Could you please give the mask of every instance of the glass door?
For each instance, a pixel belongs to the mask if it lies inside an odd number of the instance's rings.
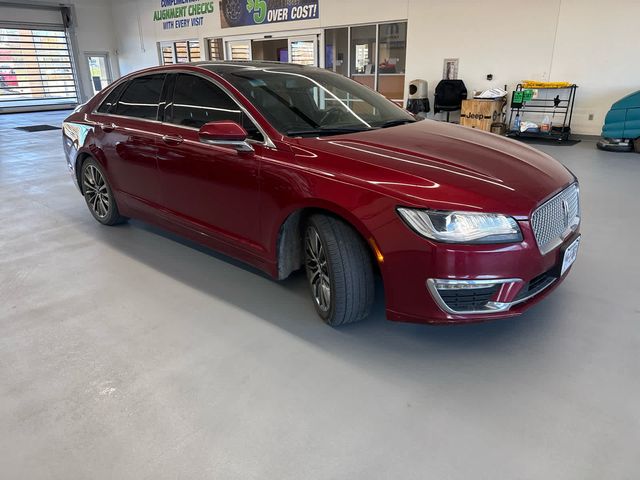
[[[94,95],[108,85],[113,81],[109,66],[108,53],[104,52],[105,53],[94,53],[86,54],[90,73],[92,89]]]
[[[244,61],[248,61],[252,59],[251,48],[251,40],[240,40],[238,41],[230,41],[226,42],[227,50],[227,60]]]
[[[291,37],[288,39],[289,45],[289,62],[303,65],[318,66],[318,35],[307,35],[309,36],[295,37]]]

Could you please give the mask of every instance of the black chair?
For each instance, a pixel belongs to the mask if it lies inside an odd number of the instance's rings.
[[[447,112],[447,116],[446,121],[449,122],[450,118],[450,112],[460,110],[461,108],[462,100],[467,98],[467,90],[463,81],[456,79],[457,80],[442,79],[435,88],[434,105],[434,115],[441,111]]]

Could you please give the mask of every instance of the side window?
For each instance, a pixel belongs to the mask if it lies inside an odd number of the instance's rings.
[[[214,121],[229,120],[240,123],[247,131],[251,139],[263,141],[263,137],[260,132],[250,119],[246,117],[241,109],[230,96],[214,83],[196,75],[184,74],[179,74],[175,84],[172,112],[168,121],[178,125],[199,128],[206,123]]]
[[[112,113],[119,97],[128,84],[128,82],[123,82],[114,88],[108,95],[96,111],[99,113]]]
[[[128,85],[118,102],[115,113],[121,115],[153,120],[157,119],[157,111],[165,74],[154,74],[133,79]]]

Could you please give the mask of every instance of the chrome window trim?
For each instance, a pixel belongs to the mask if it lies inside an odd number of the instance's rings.
[[[229,96],[230,98],[249,119],[263,136],[264,141],[260,141],[252,139],[247,139],[247,142],[262,145],[268,148],[275,149],[277,148],[271,139],[249,111],[245,108],[227,88],[216,80],[202,73],[184,69],[174,68],[153,72],[140,73],[130,77],[122,81],[131,81],[143,76],[157,74],[157,73],[166,74],[176,74],[181,73],[195,75],[213,83]],[[169,125],[174,127],[186,129],[194,131],[198,131],[200,129],[179,125],[164,121],[144,119],[143,118],[120,115],[112,113],[105,113],[97,112],[98,107],[106,100],[106,96],[101,103],[92,110],[92,114],[118,117]],[[115,83],[113,88],[116,88],[119,83]]]

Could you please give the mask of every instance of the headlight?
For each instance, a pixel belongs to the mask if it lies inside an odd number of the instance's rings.
[[[442,242],[459,243],[502,243],[522,241],[522,235],[519,227],[515,219],[504,215],[469,212],[460,212],[428,210],[408,208],[397,208],[399,214],[411,228],[421,235],[430,239]]]

